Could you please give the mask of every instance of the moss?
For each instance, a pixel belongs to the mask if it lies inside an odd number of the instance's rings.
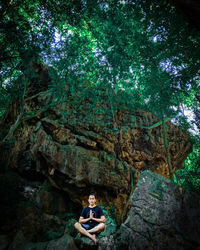
[[[154,181],[150,188],[149,193],[150,194],[156,198],[160,200],[163,200],[163,192],[166,192],[166,186],[163,182],[162,184],[159,180],[155,180],[157,181]]]
[[[77,235],[77,231],[74,226],[74,225],[77,221],[73,218],[69,219],[66,223],[65,228],[65,233],[69,234],[73,237],[75,237]]]

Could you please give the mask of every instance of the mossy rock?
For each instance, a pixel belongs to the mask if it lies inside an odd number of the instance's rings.
[[[22,249],[23,250],[46,250],[46,249],[48,242],[40,242],[36,243],[29,243],[25,245]]]
[[[104,231],[96,234],[98,240],[99,239],[101,243],[101,239],[104,238],[111,236],[110,235],[116,234],[115,233],[117,229],[117,225],[114,219],[111,218],[108,214],[107,210],[103,209],[104,214],[106,218],[105,227]],[[81,249],[97,249],[97,247],[91,239],[90,239],[86,236],[79,237],[78,233],[75,238],[76,245]]]
[[[100,238],[108,236],[115,233],[117,228],[117,225],[114,219],[109,216],[107,211],[103,209],[104,214],[106,219],[105,226],[105,227],[104,231],[98,234],[99,239]]]
[[[78,247],[78,249],[90,250],[95,249],[99,249],[96,247],[98,246],[94,244],[94,241],[89,238],[85,236],[79,237],[77,233],[77,236],[75,238],[75,242]]]
[[[54,240],[57,239],[62,236],[62,233],[60,232],[56,232],[49,230],[51,231],[48,231],[43,235],[44,241]]]
[[[63,236],[55,240],[48,241],[44,242],[40,242],[34,243],[32,242],[25,245],[22,249],[23,250],[53,250],[57,249],[62,250],[78,250],[75,244],[74,240],[70,235],[66,234],[63,235]]]
[[[65,229],[65,231],[64,232],[71,235],[73,237],[75,237],[77,233],[77,231],[74,226],[74,224],[78,221],[73,218],[72,218],[70,219],[66,222]]]

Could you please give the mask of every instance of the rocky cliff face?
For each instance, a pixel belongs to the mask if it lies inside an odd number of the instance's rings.
[[[160,175],[147,170],[142,172],[135,190],[130,199],[131,207],[129,211],[127,219],[123,222],[119,228],[117,229],[112,221],[106,213],[106,229],[98,237],[98,245],[94,245],[93,241],[86,237],[79,238],[78,235],[74,238],[66,233],[56,239],[36,243],[32,241],[25,244],[19,248],[19,241],[22,237],[19,232],[9,249],[17,249],[32,250],[36,249],[49,250],[57,249],[66,250],[82,249],[115,250],[128,249],[141,250],[145,249],[150,250],[158,249],[167,250],[188,250],[192,249],[196,250],[200,250],[200,242],[199,238],[200,230],[199,224],[200,214],[200,197],[188,192],[180,192],[179,187],[168,179]],[[18,246],[15,248],[12,246]]]
[[[70,225],[69,214],[73,214],[74,218],[78,219],[82,207],[87,205],[88,193],[93,192],[97,194],[99,204],[103,207],[116,222],[118,226],[123,222],[130,207],[129,198],[133,191],[141,172],[147,169],[167,177],[169,176],[161,126],[157,126],[151,130],[145,128],[157,123],[160,120],[147,111],[129,112],[125,109],[117,113],[116,120],[118,125],[114,131],[111,117],[105,113],[100,115],[88,109],[87,102],[80,103],[81,109],[77,112],[70,102],[53,104],[53,93],[47,90],[47,81],[41,78],[41,71],[38,78],[42,83],[39,91],[30,85],[25,96],[25,109],[23,119],[14,133],[15,140],[11,149],[4,146],[1,156],[2,170],[2,179],[7,180],[3,186],[6,191],[11,184],[11,197],[16,192],[18,203],[15,212],[16,219],[14,229],[3,217],[3,223],[1,229],[3,235],[12,232],[8,237],[12,238],[15,234],[15,243],[24,237],[30,241],[38,241],[38,235],[45,235],[48,227],[53,232],[57,232],[57,237],[63,233],[66,219]],[[169,144],[169,150],[172,162],[173,172],[183,166],[184,159],[191,150],[190,138],[187,134],[171,123],[167,121],[167,129]],[[1,124],[1,131],[5,136],[8,132],[7,125],[11,126],[16,120],[20,109],[14,102],[9,109]],[[105,99],[97,104],[105,110],[109,106]],[[30,237],[23,235],[28,233],[24,228],[28,227],[28,221],[34,221],[28,234]],[[14,170],[13,184],[8,181],[7,172],[12,174]],[[10,206],[9,200],[3,200],[2,210]],[[91,122],[83,122],[83,117],[87,117],[89,113],[92,117]],[[46,227],[41,228],[41,221],[45,221]],[[36,235],[30,235],[33,229]],[[103,122],[95,123],[95,119]],[[27,205],[30,201],[35,204]],[[19,227],[18,220],[22,221]],[[23,209],[19,208],[20,203]],[[46,239],[51,239],[46,235]],[[51,227],[52,222],[55,226]]]
[[[115,244],[117,249],[166,249],[174,250],[179,249],[179,250],[186,249],[199,249],[200,245],[200,241],[199,237],[200,233],[200,229],[199,225],[200,219],[200,197],[188,192],[181,193],[179,187],[164,177],[148,171],[144,171],[140,177],[137,187],[131,197],[131,208],[129,212],[129,215],[125,222],[121,225],[117,235]]]
[[[142,173],[137,184],[137,186],[130,200],[131,208],[125,221],[115,233],[99,239],[99,246],[95,249],[104,249],[108,250],[112,249],[116,250],[127,249],[141,250],[145,249],[150,250],[156,249],[169,250],[186,250],[194,249],[198,250],[200,247],[200,238],[199,240],[200,229],[199,225],[200,219],[200,197],[199,197],[192,193],[186,192],[182,193],[177,185],[164,177],[145,169]],[[94,247],[92,242],[85,239],[75,239],[76,244],[80,247],[80,249],[86,246]]]

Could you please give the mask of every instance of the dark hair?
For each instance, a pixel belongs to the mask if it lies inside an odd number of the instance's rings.
[[[95,197],[96,200],[96,195],[93,193],[92,192],[89,196],[90,198],[91,195]]]

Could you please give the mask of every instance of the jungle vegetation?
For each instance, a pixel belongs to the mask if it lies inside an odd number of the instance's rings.
[[[105,111],[95,104],[105,98],[109,99],[110,107],[106,112],[112,117],[112,129],[120,129],[117,123],[116,112],[125,108],[136,111],[141,109],[151,111],[161,121],[146,128],[150,130],[157,126],[163,126],[165,146],[170,171],[171,166],[165,122],[170,120],[191,134],[194,146],[193,151],[185,161],[185,168],[178,171],[174,180],[184,187],[200,194],[200,138],[199,134],[200,126],[200,72],[199,68],[200,60],[200,36],[199,31],[189,25],[176,10],[171,1],[161,0],[152,1],[146,0],[72,0],[68,1],[60,0],[9,0],[0,2],[0,45],[1,49],[0,62],[0,117],[4,116],[13,100],[17,100],[18,105],[16,118],[7,135],[1,135],[1,146],[12,138],[15,130],[23,119],[28,119],[36,115],[38,111],[30,113],[25,111],[26,99],[26,93],[29,81],[34,78],[35,74],[31,67],[33,62],[43,65],[48,69],[50,80],[48,84],[48,90],[53,92],[55,101],[50,105],[60,102],[71,101],[75,113],[84,106],[80,106],[80,100],[87,101],[92,112],[101,114]],[[85,117],[82,122],[86,123],[95,122],[90,117]],[[126,93],[126,98],[123,98],[123,94],[118,93]],[[45,111],[48,107],[44,108],[41,112]],[[39,83],[36,88],[40,88]]]

